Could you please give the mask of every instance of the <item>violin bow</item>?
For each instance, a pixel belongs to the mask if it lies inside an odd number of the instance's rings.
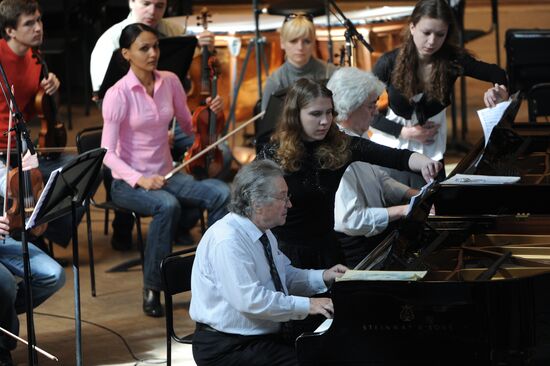
[[[262,117],[265,113],[265,111],[259,113],[253,117],[249,120],[243,123],[237,128],[230,132],[213,143],[205,148],[190,159],[179,165],[172,170],[166,175],[164,176],[165,180],[169,179],[176,173],[211,150],[221,143],[241,130],[256,120]]]
[[[33,345],[32,348],[36,351],[40,353],[51,360],[58,362],[59,360],[57,357],[45,351],[37,346]],[[19,341],[28,346],[28,342],[22,338],[16,335],[1,327],[0,326],[0,331],[13,338]]]
[[[171,132],[172,136],[175,136],[176,119],[175,117],[174,117],[173,117],[171,125]]]
[[[10,166],[11,136],[11,132],[13,121],[13,112],[12,114],[13,107],[13,103],[10,99],[8,114],[9,113],[8,123],[7,138],[6,164],[5,169],[5,186],[3,207],[2,216],[6,215],[7,209],[8,200],[9,184],[9,177],[8,175]],[[13,95],[14,93],[14,87],[12,84],[11,89]]]

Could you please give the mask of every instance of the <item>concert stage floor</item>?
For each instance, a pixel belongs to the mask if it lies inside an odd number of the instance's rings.
[[[165,318],[156,319],[144,316],[141,309],[142,272],[139,267],[124,273],[105,273],[107,269],[120,262],[138,256],[138,252],[115,252],[110,247],[110,235],[103,235],[103,212],[92,208],[92,219],[96,269],[97,297],[91,297],[85,221],[79,227],[81,291],[83,360],[85,365],[135,365],[140,360],[149,360],[149,364],[160,362],[165,358]],[[39,365],[75,365],[75,339],[73,315],[73,274],[70,265],[66,270],[67,282],[64,288],[35,311],[36,334],[39,346],[58,357],[60,361],[56,363],[39,356]],[[505,67],[506,59],[503,45],[505,30],[511,28],[550,28],[550,2],[545,4],[529,5],[501,5],[500,12],[501,65]],[[468,115],[469,131],[466,141],[472,143],[482,136],[475,111],[482,107],[482,96],[487,87],[486,83],[468,79]],[[466,8],[466,28],[488,28],[490,21],[490,7],[481,5]],[[495,61],[495,36],[492,34],[466,45],[476,56],[487,61]],[[90,116],[84,116],[82,106],[76,106],[74,113],[74,129],[70,132],[69,141],[73,144],[76,131],[101,123],[99,112],[94,106]],[[188,293],[183,300],[176,303],[176,320],[181,334],[190,333],[195,327],[188,314],[190,296]],[[173,343],[173,360],[175,365],[194,365],[191,353],[191,346]],[[18,366],[27,364],[26,346],[21,345],[12,353]],[[55,256],[71,261],[71,250],[55,246]],[[25,315],[21,315],[21,337],[26,338]],[[520,112],[517,120],[527,120],[526,106]],[[451,162],[459,160],[460,156],[452,151],[447,160]],[[193,233],[195,238],[199,240],[199,231],[197,227]],[[103,197],[104,191],[101,187],[98,195]],[[117,336],[113,332],[118,333],[127,344]]]

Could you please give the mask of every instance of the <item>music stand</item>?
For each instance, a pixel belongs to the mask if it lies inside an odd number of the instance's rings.
[[[72,218],[73,269],[75,313],[76,351],[76,365],[82,365],[81,331],[80,296],[80,285],[77,222],[76,215],[76,207],[88,202],[93,192],[94,184],[102,166],[103,159],[107,150],[103,148],[98,148],[79,155],[62,167],[52,172],[31,216],[26,225],[26,231],[38,225],[48,222],[71,212]]]
[[[256,152],[259,153],[264,145],[268,143],[282,115],[286,96],[288,88],[283,88],[272,94],[269,99],[264,116],[259,122],[255,124],[255,142]]]
[[[197,43],[197,38],[194,36],[178,36],[180,37],[161,38],[159,41],[160,57],[158,63],[158,70],[165,70],[173,72],[178,76],[183,86],[187,76],[193,57]],[[113,53],[101,86],[98,92],[99,99],[103,99],[106,92],[112,86],[128,72],[128,65],[122,56],[120,49],[116,49]]]

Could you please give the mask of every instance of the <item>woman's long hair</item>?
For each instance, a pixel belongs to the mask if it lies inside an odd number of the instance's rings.
[[[282,118],[279,122],[272,139],[278,146],[276,157],[279,163],[286,172],[294,172],[299,170],[305,157],[304,133],[300,117],[300,110],[305,108],[316,98],[323,97],[332,99],[332,92],[323,85],[315,81],[303,78],[298,80],[288,91],[285,101]],[[333,121],[327,134],[315,151],[315,156],[318,166],[323,169],[336,169],[344,165],[350,159],[349,144],[349,138],[341,132]]]
[[[451,85],[450,81],[463,71],[456,63],[456,59],[467,52],[458,45],[458,29],[451,9],[446,0],[421,0],[416,5],[410,18],[410,23],[415,25],[424,17],[441,20],[449,26],[446,38],[440,49],[431,56],[432,69],[431,82],[424,86],[418,76],[419,58],[409,27],[406,27],[404,43],[399,51],[394,69],[392,73],[392,82],[409,100],[422,90],[428,99],[434,99],[443,104],[448,104]]]

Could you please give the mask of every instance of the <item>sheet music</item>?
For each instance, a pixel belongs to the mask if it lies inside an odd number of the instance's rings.
[[[406,214],[407,216],[411,211],[416,203],[422,196],[431,186],[435,184],[435,183],[434,179],[432,181],[423,186],[418,194],[412,197],[411,197],[408,208]]]
[[[56,176],[60,174],[62,170],[62,166],[52,172],[39,198],[31,215],[27,220],[25,226],[26,231],[33,228],[36,220],[36,216],[40,210],[41,207],[45,199],[45,197],[50,190],[52,186],[54,181],[56,180]]]
[[[415,281],[423,278],[427,273],[427,271],[383,271],[361,270],[347,270],[343,276],[336,279],[337,282],[344,281]]]
[[[329,329],[332,324],[333,320],[334,319],[326,319],[324,322],[315,329],[314,333],[319,333],[324,332]]]
[[[518,182],[521,178],[517,176],[495,176],[477,175],[457,174],[446,180],[441,183],[443,185],[479,185],[502,184],[510,184]]]
[[[485,108],[477,111],[484,133],[485,141],[485,147],[487,146],[491,133],[494,128],[500,121],[509,105],[511,104],[512,100],[508,100],[503,102],[499,103],[493,108]]]

